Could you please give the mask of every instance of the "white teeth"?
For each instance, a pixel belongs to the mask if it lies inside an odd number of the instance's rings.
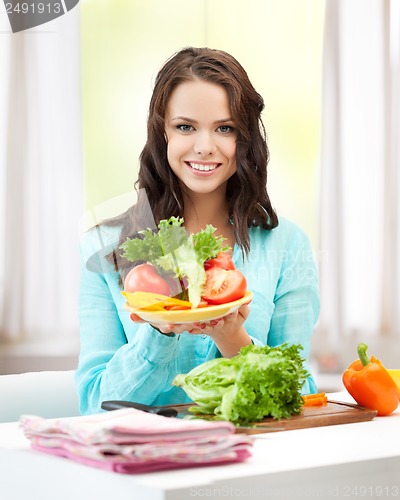
[[[215,170],[215,168],[219,165],[215,164],[212,164],[214,165],[208,164],[206,165],[189,162],[191,168],[202,171],[208,171]]]

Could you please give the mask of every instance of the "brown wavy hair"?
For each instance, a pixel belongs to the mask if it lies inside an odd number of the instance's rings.
[[[236,59],[224,51],[215,49],[187,47],[176,53],[168,59],[157,75],[150,104],[147,125],[147,141],[141,153],[138,179],[134,185],[138,193],[137,203],[120,216],[103,222],[108,225],[121,225],[120,244],[148,226],[142,222],[149,220],[149,208],[156,223],[172,216],[183,217],[184,210],[183,195],[179,180],[170,167],[167,158],[167,142],[165,130],[165,115],[168,102],[173,91],[181,83],[198,79],[223,86],[228,93],[231,113],[237,133],[236,154],[237,171],[227,181],[227,198],[229,206],[229,216],[234,228],[236,241],[244,253],[248,253],[250,246],[248,230],[249,226],[258,226],[268,230],[278,226],[278,218],[271,204],[267,190],[267,167],[269,160],[269,153],[264,125],[261,116],[264,106],[263,98],[253,87],[245,70]],[[111,257],[123,278],[128,267],[132,267],[132,263],[124,262],[118,248]]]

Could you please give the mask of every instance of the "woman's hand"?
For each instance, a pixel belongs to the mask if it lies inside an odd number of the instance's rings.
[[[251,339],[245,330],[244,323],[250,312],[250,308],[248,304],[242,306],[236,311],[220,319],[220,321],[216,326],[211,329],[209,325],[198,324],[201,327],[205,326],[205,329],[202,329],[202,333],[206,333],[213,339],[223,357],[231,357],[237,355],[241,347],[243,347],[252,343]]]
[[[250,310],[249,306],[247,304],[242,306],[236,311],[220,318],[206,322],[196,322],[191,324],[192,328],[186,328],[190,334],[206,334],[214,339],[227,336],[231,337],[235,335],[235,333],[239,331],[243,325],[249,314]]]

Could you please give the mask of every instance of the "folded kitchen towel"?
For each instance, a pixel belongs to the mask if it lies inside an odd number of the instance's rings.
[[[55,419],[44,419],[38,416],[26,415],[21,416],[20,424],[33,449],[51,454],[65,457],[87,465],[122,473],[138,473],[166,469],[229,463],[242,461],[251,456],[250,449],[253,442],[251,437],[241,434],[235,434],[235,426],[229,422],[219,421],[207,421],[198,419],[186,420],[171,418],[145,412],[131,408],[93,415]]]

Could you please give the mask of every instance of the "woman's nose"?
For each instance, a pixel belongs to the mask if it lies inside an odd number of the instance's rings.
[[[194,145],[194,152],[199,155],[206,156],[214,153],[216,149],[216,145],[213,139],[211,134],[207,132],[196,134]]]

